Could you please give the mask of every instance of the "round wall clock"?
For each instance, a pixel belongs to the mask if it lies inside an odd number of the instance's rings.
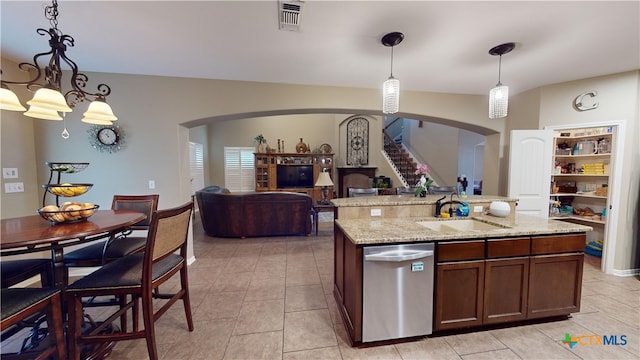
[[[124,142],[124,133],[119,125],[94,125],[88,130],[90,143],[92,147],[102,152],[114,153],[122,149]]]

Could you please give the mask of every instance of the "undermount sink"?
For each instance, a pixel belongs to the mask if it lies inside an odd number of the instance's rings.
[[[455,220],[433,221],[423,221],[417,222],[418,224],[434,231],[450,233],[453,232],[480,231],[488,231],[502,229],[502,227],[471,219],[466,219],[462,220]]]

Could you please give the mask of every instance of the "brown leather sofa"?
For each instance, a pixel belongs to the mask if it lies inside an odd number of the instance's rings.
[[[233,194],[229,194],[227,189],[218,187],[209,187],[196,192],[196,196],[201,220],[206,234],[210,236],[221,237],[237,237],[242,238],[249,237],[295,235],[310,235],[312,228],[311,220],[312,214],[312,199],[309,195],[290,192],[264,192]]]

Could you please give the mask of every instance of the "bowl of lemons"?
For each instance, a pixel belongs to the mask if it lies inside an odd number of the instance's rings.
[[[83,203],[75,202],[64,202],[61,206],[53,205],[47,205],[38,210],[38,214],[44,219],[54,224],[69,223],[85,221],[91,216],[92,216],[99,207],[99,205],[88,202]]]
[[[88,191],[92,188],[93,184],[78,184],[65,183],[61,184],[53,184],[43,185],[49,193],[57,196],[68,197],[72,197],[82,195]]]

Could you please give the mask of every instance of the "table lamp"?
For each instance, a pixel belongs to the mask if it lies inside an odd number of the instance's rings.
[[[328,187],[330,186],[334,186],[334,183],[332,181],[328,172],[321,172],[318,177],[317,182],[316,180],[315,186],[321,186],[322,188],[323,199],[320,202],[321,205],[326,205],[330,204],[330,202],[328,198]]]

